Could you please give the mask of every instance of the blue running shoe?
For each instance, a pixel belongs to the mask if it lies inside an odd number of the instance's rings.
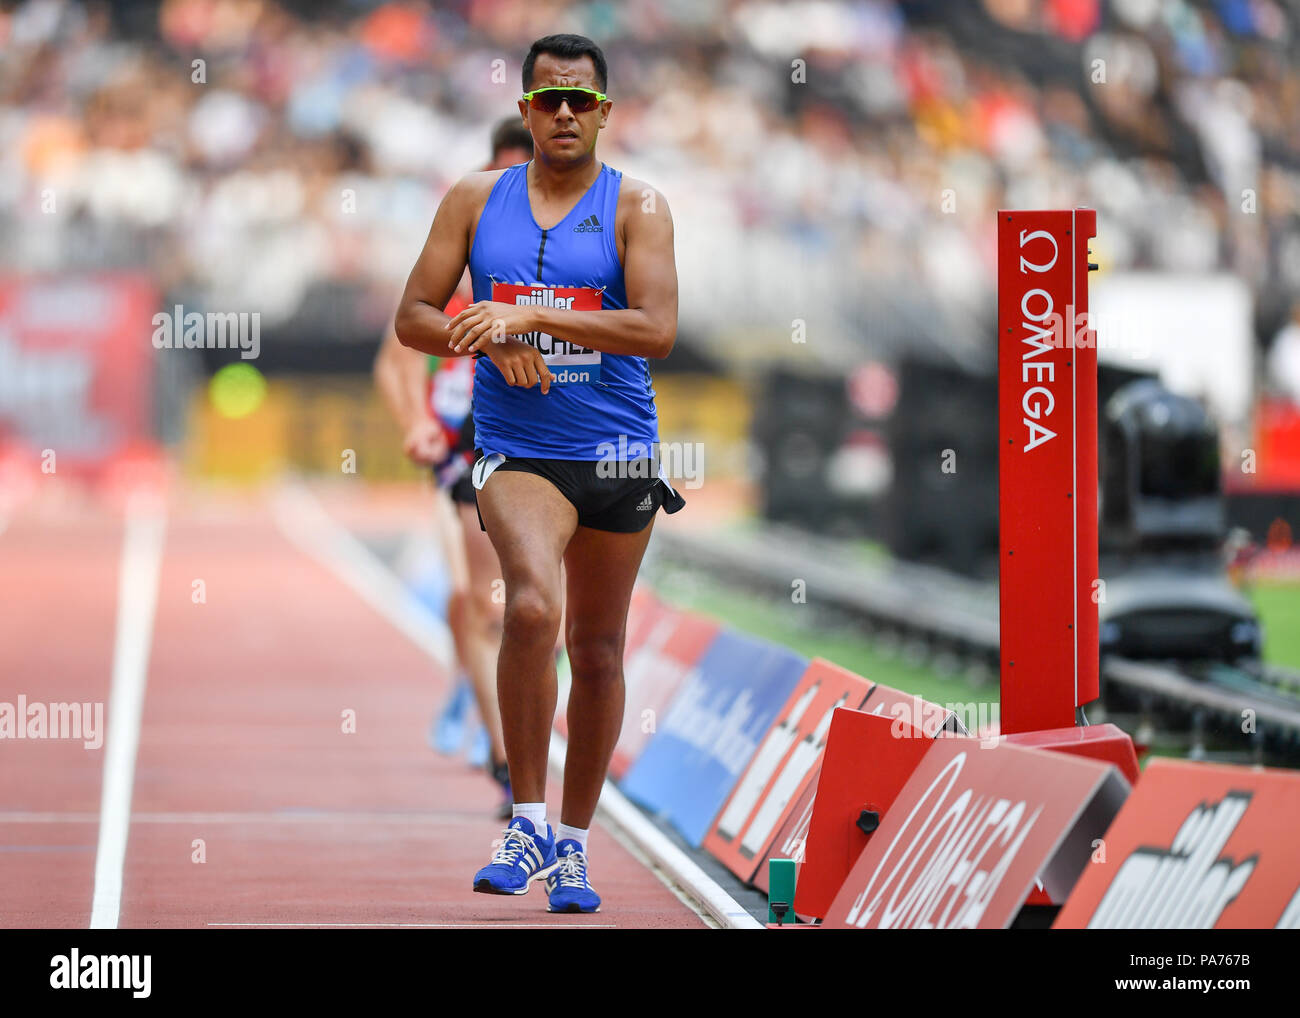
[[[467,757],[469,764],[476,768],[489,768],[491,750],[489,737],[485,726],[479,723],[471,736]]]
[[[556,846],[558,864],[546,879],[550,912],[579,913],[594,913],[600,911],[601,899],[591,886],[587,877],[588,861],[577,840],[565,839]]]
[[[445,755],[453,755],[460,751],[465,742],[466,730],[466,718],[473,698],[470,686],[465,676],[461,674],[456,677],[452,692],[441,712],[434,720],[429,729],[427,740],[431,748]]]
[[[480,893],[521,895],[527,892],[531,881],[545,877],[556,866],[555,837],[553,829],[547,839],[538,836],[531,821],[522,817],[515,817],[506,829],[500,846],[496,849],[488,866],[479,870],[474,877],[473,890]]]

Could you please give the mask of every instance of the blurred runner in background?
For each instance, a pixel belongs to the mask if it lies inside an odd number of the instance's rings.
[[[471,408],[474,358],[438,358],[401,346],[390,323],[374,365],[374,381],[404,432],[404,450],[414,463],[431,468],[435,484],[434,517],[451,583],[446,616],[453,637],[458,667],[451,695],[429,730],[429,743],[437,750],[451,755],[464,746],[471,701],[477,705],[482,724],[470,748],[470,762],[485,767],[504,791],[501,819],[510,816],[511,795],[497,702],[495,673],[501,633],[501,609],[493,600],[493,581],[502,577],[497,556],[477,520],[475,492],[469,476],[475,445]],[[532,137],[516,116],[499,122],[493,132],[490,171],[529,161],[532,155]],[[468,271],[446,309],[452,315],[467,307],[472,296]]]

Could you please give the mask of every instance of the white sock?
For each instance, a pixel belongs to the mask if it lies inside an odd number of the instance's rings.
[[[548,825],[546,819],[546,806],[544,802],[538,803],[513,803],[513,817],[520,817],[529,819],[538,835],[545,838],[548,832]]]
[[[579,842],[580,850],[585,854],[587,850],[587,840],[589,829],[582,829],[566,825],[562,823],[559,827],[557,832],[556,839],[557,843],[563,840],[573,840]]]

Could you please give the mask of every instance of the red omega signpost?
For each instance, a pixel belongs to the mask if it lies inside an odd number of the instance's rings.
[[[797,915],[825,917],[825,926],[1008,926],[1024,906],[1061,905],[1140,774],[1131,739],[1113,725],[1079,725],[1079,708],[1099,698],[1098,606],[1104,591],[1098,576],[1098,406],[1096,334],[1088,323],[1088,240],[1095,235],[1095,212],[1077,209],[998,212],[998,315],[1001,705],[999,739],[937,738],[932,730],[901,739],[870,710],[885,688],[877,685],[861,710],[835,710],[810,817],[796,821],[808,830],[794,903]],[[1008,824],[1014,804],[1016,831],[1002,832],[1000,846],[1015,843],[986,869],[957,865],[946,841],[970,835],[961,813],[977,800]],[[932,825],[943,816],[944,833]]]
[[[1075,725],[1077,708],[1099,697],[1098,634],[1098,461],[1097,363],[1095,334],[1088,324],[1088,239],[1095,235],[1095,211],[1094,210],[998,211],[998,326],[1001,680],[1001,733],[1008,734],[1069,727]]]

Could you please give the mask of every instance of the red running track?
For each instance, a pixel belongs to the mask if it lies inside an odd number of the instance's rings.
[[[605,899],[600,914],[551,916],[540,884],[521,898],[474,894],[469,883],[499,835],[494,785],[460,759],[438,756],[423,741],[431,714],[447,693],[448,679],[425,654],[328,570],[297,550],[275,526],[265,497],[220,498],[183,491],[170,499],[122,875],[119,927],[305,925],[701,927],[705,922],[599,823],[591,840],[592,881]],[[0,536],[0,585],[7,605],[0,617],[0,703],[109,701],[124,528],[119,511],[87,501],[42,498],[20,509]],[[105,749],[49,739],[0,740],[0,926],[79,928],[89,924],[94,887]],[[368,496],[352,494],[342,513],[357,512]],[[553,781],[547,799],[558,812],[559,786]]]

